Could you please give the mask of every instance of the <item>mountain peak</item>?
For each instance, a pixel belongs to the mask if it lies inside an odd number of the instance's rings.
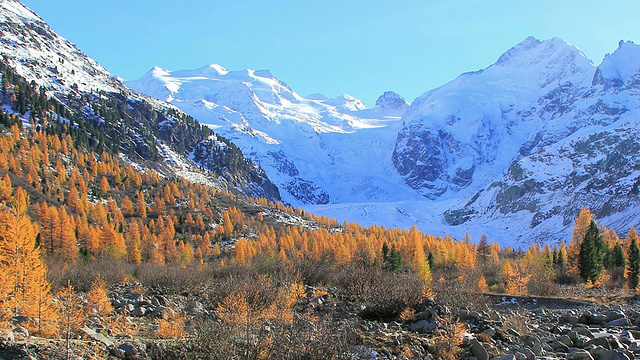
[[[0,9],[4,10],[3,12],[5,17],[8,15],[4,12],[7,11],[18,16],[19,17],[24,19],[30,21],[44,22],[37,14],[18,1],[16,0],[4,0],[0,2]]]
[[[616,87],[622,85],[630,78],[640,70],[640,46],[630,41],[621,41],[618,43],[618,47],[612,54],[606,54],[602,62],[598,67],[597,71],[594,77],[593,84],[602,84],[606,87]]]
[[[497,59],[496,65],[507,66],[505,65],[525,66],[529,67],[542,62],[556,61],[557,58],[568,53],[573,55],[574,58],[582,58],[590,63],[581,51],[574,46],[559,38],[555,37],[551,39],[542,41],[530,36],[523,41],[510,49]]]
[[[339,96],[325,101],[323,102],[326,104],[331,105],[335,107],[340,110],[355,111],[362,110],[366,109],[366,105],[360,100],[348,94],[343,94]]]
[[[410,105],[403,97],[396,93],[392,91],[386,91],[378,98],[375,104],[375,107],[382,109],[385,114],[395,116],[401,116],[408,109]]]

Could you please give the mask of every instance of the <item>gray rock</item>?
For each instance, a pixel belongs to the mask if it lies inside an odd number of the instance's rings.
[[[518,351],[513,354],[515,356],[516,360],[528,360],[527,356],[523,353]]]
[[[517,360],[516,356],[512,354],[506,354],[501,356],[492,358],[492,360]]]
[[[631,324],[630,320],[625,317],[623,318],[619,318],[605,323],[604,326],[609,327],[622,327],[631,326]]]
[[[140,317],[144,316],[147,312],[147,311],[144,307],[140,306],[135,308],[132,313],[133,316]]]
[[[531,349],[526,347],[522,349],[522,354],[524,354],[527,360],[534,360],[536,355],[534,351]],[[541,348],[540,349],[541,351]]]
[[[21,326],[17,326],[17,327],[13,329],[13,333],[15,338],[17,341],[25,340],[30,337],[29,331],[25,328]]]
[[[608,350],[604,352],[600,355],[600,360],[631,360],[634,358],[632,353],[630,357],[629,355],[620,350]]]
[[[544,349],[543,349],[541,344],[537,343],[539,344],[534,344],[531,348],[531,352],[532,350],[535,355],[536,353],[536,356],[542,356],[543,353],[544,355]]]
[[[85,326],[85,327],[81,328],[81,331],[86,335],[92,339],[101,343],[108,347],[111,347],[115,345],[112,341],[102,334],[97,332],[94,330]]]
[[[607,321],[607,316],[603,314],[592,314],[589,320],[591,324],[601,324]]]
[[[590,345],[599,346],[607,350],[610,350],[611,348],[608,337],[595,337],[588,342],[587,345]]]
[[[434,330],[437,326],[437,324],[433,321],[421,320],[417,322],[412,324],[411,323],[409,330],[413,332],[425,333],[429,333]]]
[[[122,344],[121,344],[115,349],[114,354],[115,355],[120,358],[126,359],[130,359],[137,358],[138,354],[138,349],[132,344],[127,342]]]
[[[580,349],[569,355],[571,356],[567,358],[570,358],[568,359],[581,360],[593,360],[594,358],[588,351]]]
[[[569,347],[565,344],[564,343],[557,340],[555,340],[549,344],[553,350],[553,351],[558,352],[566,353],[569,351]]]
[[[561,342],[567,346],[568,347],[573,347],[574,345],[574,344],[570,336],[566,335],[562,335],[556,340],[560,342]]]
[[[581,326],[577,327],[574,327],[573,329],[577,334],[586,336],[591,339],[595,337],[593,333],[593,332],[586,327]]]
[[[610,311],[606,311],[603,315],[607,316],[606,317],[606,322],[610,322],[621,318],[626,318],[626,317],[625,313],[620,310],[608,310]]]
[[[479,360],[487,360],[489,359],[489,355],[487,351],[483,345],[476,339],[475,338],[470,341],[471,345],[471,353]]]
[[[13,332],[10,330],[0,330],[0,344],[4,344],[9,342],[13,342],[15,341],[15,337]]]

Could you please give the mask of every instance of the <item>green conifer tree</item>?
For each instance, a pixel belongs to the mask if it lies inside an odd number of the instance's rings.
[[[581,244],[578,259],[578,266],[581,278],[586,281],[590,281],[596,283],[604,270],[604,257],[606,253],[607,247],[594,220],[592,220]]]
[[[635,237],[633,237],[629,248],[628,261],[628,265],[627,274],[629,282],[629,287],[634,290],[638,285],[640,278],[640,250],[637,242]]]

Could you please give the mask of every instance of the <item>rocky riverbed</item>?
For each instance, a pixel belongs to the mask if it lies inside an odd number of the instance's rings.
[[[632,299],[613,305],[603,305],[585,301],[526,297],[484,296],[485,302],[481,307],[471,305],[454,309],[427,298],[419,309],[387,322],[366,319],[361,316],[366,310],[363,306],[346,301],[329,289],[318,296],[318,289],[307,289],[307,296],[297,304],[300,311],[349,321],[360,340],[344,358],[418,359],[455,358],[484,360],[493,359],[507,360],[562,359],[595,359],[618,360],[640,358],[640,306]],[[143,294],[138,286],[119,286],[108,294],[120,323],[135,327],[135,335],[122,334],[114,328],[115,324],[95,316],[70,342],[69,358],[77,359],[100,358],[127,359],[180,358],[184,353],[179,350],[183,342],[162,340],[153,336],[156,319],[178,313],[187,317],[187,331],[190,323],[199,318],[216,317],[204,294],[150,295]],[[33,336],[17,320],[14,329],[0,331],[0,359],[22,359],[67,358],[67,345],[64,341],[44,339]],[[460,347],[451,343],[461,339]],[[217,354],[216,358],[224,358],[224,354]]]

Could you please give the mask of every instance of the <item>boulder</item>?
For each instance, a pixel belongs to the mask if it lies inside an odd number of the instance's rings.
[[[619,318],[605,323],[604,326],[609,327],[624,327],[631,326],[631,324],[630,320],[625,317],[621,318]]]
[[[139,352],[137,348],[132,344],[128,342],[126,342],[121,344],[114,349],[113,354],[117,357],[123,359],[134,359],[138,358],[138,354]]]
[[[115,345],[112,341],[102,334],[97,332],[94,330],[90,328],[85,326],[86,327],[81,328],[81,331],[90,338],[103,344],[108,347],[111,347]]]
[[[134,309],[132,313],[133,316],[140,317],[144,316],[147,312],[148,311],[144,308],[146,307],[139,306]]]
[[[0,344],[4,344],[15,341],[15,337],[13,332],[10,330],[6,329],[4,330],[0,330]]]
[[[487,351],[483,345],[476,339],[475,338],[470,340],[471,348],[471,352],[477,359],[478,360],[489,360],[489,355]]]
[[[600,357],[600,360],[631,360],[635,358],[632,354],[628,354],[621,350],[617,349],[618,350],[608,350],[602,353]]]
[[[425,333],[429,333],[434,330],[437,326],[437,324],[433,321],[421,320],[417,322],[410,325],[409,330],[413,332]]]
[[[25,328],[21,326],[14,327],[13,332],[16,341],[26,340],[30,336],[29,331]]]
[[[578,360],[593,360],[594,358],[588,351],[580,349],[578,350],[577,350],[568,357],[569,359]]]

